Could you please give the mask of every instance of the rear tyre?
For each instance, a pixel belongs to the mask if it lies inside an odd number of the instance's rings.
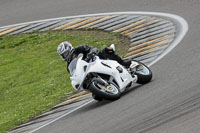
[[[92,81],[91,85],[90,83],[88,90],[89,89],[95,97],[94,100],[96,97],[98,101],[102,99],[109,100],[113,100],[111,101],[119,99],[121,95],[121,93],[119,89],[116,85],[112,83],[107,86],[107,87],[101,84],[96,81]],[[109,91],[111,90],[114,92]],[[110,88],[111,87],[113,88]]]
[[[151,81],[152,77],[152,73],[150,69],[144,64],[140,62],[139,61],[139,65],[136,70],[135,75],[139,76],[138,77],[137,83],[141,84],[145,84]]]

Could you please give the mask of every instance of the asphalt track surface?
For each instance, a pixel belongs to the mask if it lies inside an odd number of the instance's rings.
[[[0,26],[36,20],[60,17],[96,13],[123,11],[142,11],[165,12],[179,15],[186,19],[189,25],[189,30],[185,37],[180,44],[167,55],[151,67],[153,74],[153,80],[148,84],[141,86],[140,85],[134,88],[121,97],[121,99],[113,102],[104,101],[102,102],[93,102],[73,113],[64,117],[45,127],[37,131],[39,133],[104,133],[131,133],[135,132],[160,133],[200,133],[200,43],[200,18],[199,14],[200,2],[199,0],[144,0],[137,1],[131,0],[49,0],[0,0]]]

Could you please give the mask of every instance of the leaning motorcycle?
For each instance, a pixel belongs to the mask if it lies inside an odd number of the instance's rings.
[[[104,99],[107,100],[116,100],[120,98],[121,94],[122,93],[127,89],[133,87],[134,84],[137,83],[141,84],[145,84],[151,81],[152,77],[152,73],[150,69],[144,64],[140,62],[136,61],[132,61],[131,63],[131,67],[129,68],[125,68],[116,61],[112,60],[103,60],[98,57],[99,56],[94,56],[88,61],[83,60],[83,54],[78,54],[80,55],[76,58],[72,60],[68,67],[71,76],[70,77],[71,83],[74,89],[79,90],[83,90],[91,92],[94,99],[100,101]]]

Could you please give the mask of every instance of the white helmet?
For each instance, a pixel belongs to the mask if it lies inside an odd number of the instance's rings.
[[[70,58],[74,48],[73,47],[71,43],[66,41],[61,43],[58,45],[57,51],[58,55],[60,55],[62,59],[66,61],[70,61]]]

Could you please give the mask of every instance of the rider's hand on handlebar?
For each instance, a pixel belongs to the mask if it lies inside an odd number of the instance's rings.
[[[90,59],[96,55],[96,52],[91,52],[87,54],[87,58]]]

